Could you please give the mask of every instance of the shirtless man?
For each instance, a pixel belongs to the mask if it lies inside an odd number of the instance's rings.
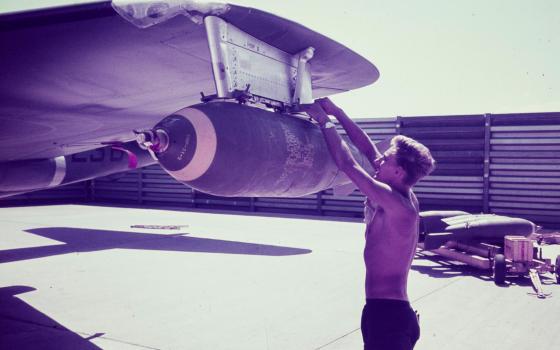
[[[366,301],[362,314],[361,327],[364,344],[364,349],[412,349],[419,337],[420,330],[416,315],[410,305],[407,293],[407,278],[417,246],[419,213],[418,201],[411,188],[417,181],[431,172],[434,167],[434,161],[428,149],[417,141],[403,136],[396,136],[391,141],[390,146],[382,155],[367,134],[340,109],[328,99],[321,99],[306,108],[306,112],[319,124],[332,157],[340,170],[346,174],[366,197],[365,218],[366,225],[364,259],[366,267],[366,279],[365,283]],[[354,159],[346,143],[341,138],[327,115],[333,115],[345,129],[350,139],[372,164],[375,172],[372,177]]]

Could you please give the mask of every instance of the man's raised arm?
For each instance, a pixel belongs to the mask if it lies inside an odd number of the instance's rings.
[[[370,162],[380,157],[381,153],[365,132],[351,119],[346,114],[341,108],[337,106],[328,98],[323,98],[317,100],[321,107],[326,113],[335,117],[340,123],[346,132],[349,138],[362,154],[364,154]]]
[[[336,130],[334,124],[329,121],[331,119],[317,102],[312,105],[308,105],[305,110],[320,126],[329,151],[335,163],[340,170],[344,172],[363,194],[375,202],[382,204],[387,209],[395,209],[404,205],[402,197],[398,194],[388,185],[372,178],[355,160],[347,144],[340,136]]]

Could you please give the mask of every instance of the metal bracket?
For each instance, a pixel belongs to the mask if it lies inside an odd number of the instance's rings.
[[[241,103],[258,103],[279,111],[293,111],[298,109],[298,104],[313,103],[311,77],[311,69],[309,61],[313,58],[315,48],[309,47],[294,55],[285,52],[271,45],[248,34],[219,17],[213,16],[207,16],[204,20],[212,62],[212,67],[216,89],[216,95],[203,96],[204,102],[216,99],[234,99]]]
[[[313,103],[312,89],[311,80],[311,71],[309,61],[313,58],[315,50],[313,47],[309,47],[298,54],[299,57],[294,95],[292,101],[295,104],[309,104]]]

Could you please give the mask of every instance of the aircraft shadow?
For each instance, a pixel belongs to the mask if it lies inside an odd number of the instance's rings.
[[[11,286],[0,288],[0,349],[33,349],[56,350],[73,349],[96,350],[102,349],[87,340],[102,334],[97,334],[88,338],[84,338],[78,334],[73,332],[46,315],[42,313],[16,296],[16,295],[36,290],[34,288],[26,286]]]
[[[170,234],[151,234],[135,232],[114,231],[61,227],[51,227],[25,230],[27,232],[65,243],[63,244],[5,250],[0,251],[0,263],[19,261],[71,253],[90,252],[119,248],[124,249],[154,250],[161,251],[211,253],[274,256],[286,256],[312,253],[312,250],[297,248],[242,242],[184,236],[188,233]]]

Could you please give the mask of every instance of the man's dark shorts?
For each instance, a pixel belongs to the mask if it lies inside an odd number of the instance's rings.
[[[417,316],[410,306],[409,302],[400,300],[382,299],[367,299],[362,314],[361,327],[365,350],[412,350],[420,335],[420,330]]]

